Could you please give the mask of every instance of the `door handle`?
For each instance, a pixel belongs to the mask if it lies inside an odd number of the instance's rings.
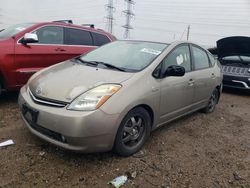
[[[152,90],[152,92],[156,92],[160,90],[159,89],[158,87],[154,87],[153,85]]]
[[[195,81],[192,79],[191,78],[188,82],[189,87],[190,86],[193,86]]]

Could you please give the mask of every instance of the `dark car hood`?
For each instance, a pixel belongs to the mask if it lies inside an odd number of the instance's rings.
[[[224,57],[231,56],[250,56],[250,37],[238,36],[234,36],[236,37],[229,37],[221,39],[217,41],[217,50],[218,58],[220,59]]]
[[[30,91],[36,96],[42,98],[66,102],[70,102],[76,97],[90,89],[102,84],[109,83],[121,83],[126,80],[130,78],[134,73],[122,72],[108,69],[92,67],[84,65],[79,63],[75,63],[69,60],[42,71],[38,73],[32,77],[28,84]]]

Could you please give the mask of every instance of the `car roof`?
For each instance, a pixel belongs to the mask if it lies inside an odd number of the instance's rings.
[[[139,42],[143,42],[152,43],[156,43],[161,44],[170,45],[170,43],[161,42],[153,41],[141,40],[127,39],[119,39],[119,41],[126,41]]]
[[[56,21],[51,21],[53,22],[38,22],[34,23],[33,22],[34,26],[38,26],[39,28],[39,26],[48,25],[65,26],[70,27],[81,29],[87,30],[89,31],[93,31],[99,33],[101,33],[115,37],[112,34],[101,29],[95,28],[84,26],[79,25],[75,24]]]
[[[206,52],[207,50],[205,48],[200,45],[193,42],[188,41],[184,41],[180,40],[174,41],[170,43],[166,42],[150,41],[145,40],[141,40],[127,39],[123,40],[125,39],[120,40],[119,38],[119,41],[127,41],[142,42],[155,43],[169,45],[175,46],[183,44],[192,44],[197,46],[205,50]]]

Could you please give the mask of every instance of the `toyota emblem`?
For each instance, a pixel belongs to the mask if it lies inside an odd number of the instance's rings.
[[[42,93],[42,89],[39,85],[36,89],[36,94],[41,94]]]

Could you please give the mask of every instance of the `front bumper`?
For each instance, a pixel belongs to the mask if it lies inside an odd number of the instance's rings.
[[[66,109],[66,107],[61,108],[48,106],[35,103],[30,96],[25,87],[23,87],[20,92],[18,101],[20,109],[22,110],[22,117],[25,123],[31,132],[37,136],[49,142],[62,148],[79,152],[98,152],[107,151],[112,149],[116,134],[119,124],[118,119],[120,114],[107,114],[101,110],[98,110],[86,112],[71,111]],[[25,113],[24,107],[29,109],[28,112]],[[35,118],[33,118],[33,112],[37,113]]]
[[[225,75],[224,73],[223,78],[223,86],[226,87],[234,88],[239,89],[243,89],[250,90],[250,77],[243,77],[239,76]]]

